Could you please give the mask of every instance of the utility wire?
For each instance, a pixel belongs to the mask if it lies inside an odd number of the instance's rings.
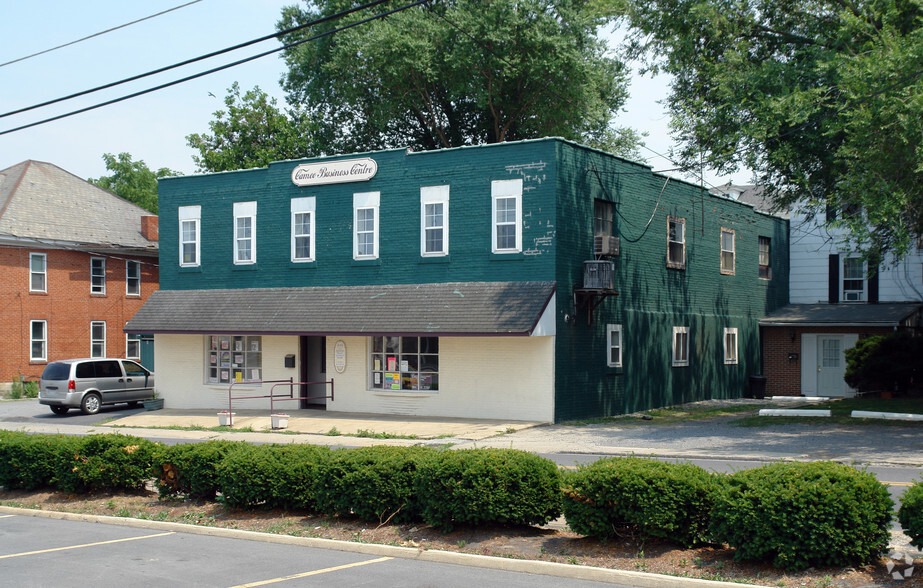
[[[363,19],[336,29],[321,33],[305,39],[215,68],[130,94],[80,109],[3,131],[0,131],[0,136],[51,122],[100,108],[183,83],[230,68],[291,48],[373,21],[378,20],[410,8],[427,3],[433,0],[417,0],[417,1],[398,8]],[[376,4],[389,0],[378,0],[371,4]],[[328,20],[333,17],[326,17],[321,20]],[[283,32],[268,38],[283,34]],[[297,28],[304,28],[305,25]]]
[[[349,14],[384,3],[391,0],[374,0],[360,6],[352,8],[294,27],[226,48],[170,65],[72,94],[41,103],[0,114],[0,118],[22,113],[76,98],[164,72],[214,57],[314,26],[333,20],[341,18]],[[257,55],[254,59],[269,54],[269,53]],[[242,61],[236,64],[246,62]]]
[[[26,60],[41,55],[66,47],[124,28],[168,13],[202,1],[203,0],[193,0],[184,4],[157,13],[149,16],[89,35],[85,37],[63,44],[18,58],[4,63],[0,63],[0,67],[2,67]]]

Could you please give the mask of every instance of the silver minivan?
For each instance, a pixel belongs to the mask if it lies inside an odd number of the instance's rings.
[[[66,414],[70,408],[80,408],[84,414],[97,414],[103,405],[126,403],[134,407],[141,401],[152,398],[154,385],[154,374],[139,364],[131,360],[116,358],[87,358],[55,361],[48,364],[42,374],[39,395],[39,403],[50,406],[53,413],[60,415]]]

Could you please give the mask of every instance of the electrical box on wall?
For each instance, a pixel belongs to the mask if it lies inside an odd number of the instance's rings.
[[[290,354],[285,356],[284,361],[284,367],[287,368],[294,368],[296,367],[295,362],[295,356],[294,354]]]

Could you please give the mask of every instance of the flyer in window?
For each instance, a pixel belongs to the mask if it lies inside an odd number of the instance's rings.
[[[395,357],[388,357],[387,360],[387,367],[388,371],[392,371],[392,372],[397,370],[397,358]]]
[[[399,390],[400,388],[400,374],[396,372],[385,372],[385,388]]]

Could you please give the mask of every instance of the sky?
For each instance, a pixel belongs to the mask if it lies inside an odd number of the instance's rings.
[[[244,91],[257,86],[278,100],[278,107],[286,105],[279,81],[286,69],[278,53],[223,71],[136,98],[52,122],[0,136],[0,170],[28,159],[50,162],[82,178],[96,178],[108,174],[101,155],[129,152],[134,161],[143,160],[151,169],[168,168],[187,174],[195,173],[194,150],[187,146],[185,136],[194,133],[207,133],[215,112],[223,107],[228,88],[236,81]],[[0,114],[64,96],[219,50],[273,33],[283,7],[297,0],[200,0],[177,10],[47,53],[0,67]],[[143,3],[120,0],[33,0],[29,2],[7,2],[0,23],[0,63],[4,63],[180,6],[193,0],[149,0]],[[123,96],[279,47],[278,41],[271,40],[228,54],[52,106],[0,118],[0,132]],[[668,79],[636,76],[632,80],[631,98],[615,123],[649,133],[642,153],[654,170],[670,169],[674,164],[654,154],[669,152],[668,117],[659,103],[667,95]],[[718,177],[706,171],[705,181],[713,185],[749,182],[745,174]]]

